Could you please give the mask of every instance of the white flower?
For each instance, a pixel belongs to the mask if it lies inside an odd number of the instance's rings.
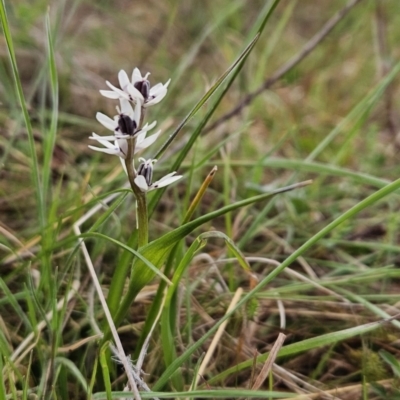
[[[150,159],[146,160],[143,158],[139,158],[139,161],[142,161],[138,169],[138,174],[134,181],[139,188],[142,192],[146,192],[160,188],[168,185],[178,180],[183,176],[176,176],[176,171],[168,174],[156,182],[152,183],[153,169],[153,163],[158,161],[155,159]]]
[[[93,132],[90,139],[96,140],[106,148],[102,148],[90,145],[88,147],[93,150],[117,156],[125,160],[127,147],[126,139],[121,139],[115,140],[114,144],[110,143],[108,140],[109,137],[106,137],[107,140]],[[121,142],[122,146],[120,145],[119,141]]]
[[[109,154],[116,155],[122,159],[126,158],[128,147],[128,141],[135,135],[136,139],[135,154],[152,145],[158,137],[161,131],[159,131],[149,137],[146,137],[148,131],[155,127],[156,121],[149,125],[148,123],[140,129],[136,129],[140,121],[141,106],[138,102],[134,111],[128,100],[120,99],[121,108],[117,116],[113,119],[99,112],[96,115],[96,119],[104,126],[115,133],[110,136],[100,136],[94,133],[89,139],[95,140],[104,146],[104,148],[89,146],[92,150],[103,152]]]
[[[144,108],[157,104],[165,97],[170,80],[169,80],[164,84],[159,83],[152,87],[151,87],[148,78],[151,73],[147,73],[143,78],[138,67],[133,70],[131,82],[127,74],[123,69],[119,72],[118,77],[120,88],[117,88],[108,81],[105,83],[113,90],[100,90],[100,93],[107,98],[116,99],[124,99],[136,103],[140,102]]]

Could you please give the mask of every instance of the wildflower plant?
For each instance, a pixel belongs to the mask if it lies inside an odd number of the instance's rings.
[[[152,88],[148,79],[149,73],[142,77],[139,68],[134,68],[132,78],[130,82],[126,72],[122,70],[117,74],[121,88],[117,88],[106,80],[106,84],[113,90],[100,90],[101,94],[107,98],[119,101],[120,105],[116,107],[118,114],[111,118],[99,112],[96,116],[97,120],[114,134],[109,136],[100,136],[94,133],[90,138],[103,145],[103,148],[90,145],[91,149],[109,154],[118,156],[126,173],[137,202],[137,214],[138,244],[140,248],[148,243],[148,225],[147,192],[159,188],[166,186],[182,178],[174,172],[168,174],[156,182],[153,182],[153,165],[157,160],[139,158],[135,165],[135,155],[153,144],[158,137],[161,130],[147,137],[147,133],[156,126],[156,122],[143,125],[146,108],[157,104],[165,97],[170,80],[164,85],[159,83]]]
[[[118,75],[120,88],[106,82],[111,90],[100,90],[103,96],[119,103],[116,108],[117,114],[112,118],[98,112],[96,118],[104,127],[112,131],[113,135],[103,136],[93,133],[90,139],[99,142],[103,147],[88,145],[93,150],[118,156],[121,162],[136,200],[137,236],[137,248],[128,250],[135,255],[131,269],[118,265],[109,291],[108,305],[113,322],[108,321],[109,328],[104,326],[104,341],[110,338],[114,322],[117,327],[125,317],[132,302],[143,287],[156,275],[161,277],[158,291],[140,337],[135,357],[142,359],[147,347],[148,339],[160,314],[160,308],[164,308],[161,321],[165,362],[169,366],[177,357],[171,345],[170,340],[173,329],[171,325],[170,310],[171,301],[181,278],[195,253],[201,249],[210,237],[222,237],[245,270],[251,275],[249,265],[240,251],[226,235],[220,232],[208,232],[199,236],[179,264],[174,266],[177,247],[180,241],[195,229],[213,218],[249,204],[268,198],[276,194],[297,188],[309,183],[305,182],[284,188],[227,206],[191,221],[189,221],[217,170],[215,166],[199,190],[188,210],[181,226],[159,238],[149,242],[148,221],[150,215],[147,199],[148,192],[165,187],[179,180],[182,176],[173,171],[157,180],[153,178],[157,158],[145,158],[137,156],[139,152],[150,147],[160,136],[160,131],[149,135],[149,131],[156,126],[156,122],[144,124],[144,115],[149,107],[157,104],[165,97],[170,81],[150,87],[149,72],[143,77],[136,67],[130,81],[125,71],[120,71]],[[184,122],[188,120],[220,85],[230,73],[229,69],[214,87],[200,100]],[[161,155],[182,127],[182,124],[169,138],[157,155]],[[186,154],[201,130],[201,126],[195,132],[191,140],[181,154]],[[231,68],[232,69],[244,59],[256,41],[257,37]],[[126,276],[130,276],[127,294],[121,299],[121,294]],[[175,387],[182,388],[183,384],[177,377],[173,378]],[[119,341],[114,329],[113,335],[115,342]],[[136,383],[140,384],[140,379],[133,379]],[[163,274],[160,270],[165,263]],[[164,306],[161,304],[164,297]]]

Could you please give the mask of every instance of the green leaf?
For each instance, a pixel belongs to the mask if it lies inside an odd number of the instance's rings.
[[[2,399],[6,399],[6,392],[4,378],[0,379],[0,398]],[[2,350],[3,344],[1,338],[2,340],[2,334],[0,334],[0,350],[1,348],[0,355],[0,370],[3,371],[3,366],[4,368],[3,361],[3,354],[4,354]]]
[[[400,377],[400,363],[397,359],[396,357],[384,350],[379,351],[379,353],[382,358],[392,369],[394,374],[398,377]]]
[[[169,284],[172,282],[151,262],[139,252],[129,247],[123,243],[119,241],[107,236],[100,233],[94,232],[90,232],[88,233],[84,233],[79,236],[85,238],[97,237],[113,243],[134,255],[142,262],[143,269],[150,270],[153,277],[157,275]]]
[[[193,257],[205,244],[205,240],[202,239],[204,234],[198,236],[187,251],[175,271],[172,281],[172,285],[169,287],[165,297],[164,308],[161,315],[161,339],[163,350],[164,360],[167,367],[171,363],[175,360],[176,356],[174,343],[173,330],[171,318],[171,304],[173,296],[186,269],[190,263]],[[174,382],[174,387],[181,390],[183,386],[178,380],[174,375],[172,378]]]
[[[86,394],[87,392],[87,388],[88,386],[85,378],[82,374],[82,373],[73,361],[69,360],[64,357],[56,357],[55,361],[57,365],[62,365],[69,370],[70,373],[76,378],[77,382],[79,382],[83,389]]]
[[[340,293],[342,293],[347,297],[353,301],[358,303],[364,305],[365,308],[370,310],[373,313],[382,318],[391,318],[391,315],[386,312],[379,307],[371,303],[363,298],[363,297],[341,288],[334,288]],[[400,327],[400,322],[394,319],[391,323],[399,329]]]
[[[36,199],[37,203],[40,226],[43,232],[46,224],[44,203],[39,174],[39,166],[35,146],[35,142],[30,118],[18,70],[13,43],[7,17],[6,10],[5,1],[1,0],[0,5],[0,16],[2,24],[13,76],[17,95],[24,119],[28,135],[31,165],[31,169],[32,179],[35,191]]]
[[[3,292],[5,297],[7,298],[9,303],[12,307],[13,308],[15,313],[18,315],[28,331],[32,331],[34,329],[33,328],[28,318],[15,297],[15,296],[9,289],[5,282],[0,277],[0,288]]]
[[[43,192],[44,196],[47,196],[49,192],[49,188],[51,169],[51,164],[57,131],[58,119],[59,97],[58,80],[53,40],[50,19],[49,10],[46,16],[47,49],[48,53],[48,67],[50,74],[50,81],[51,95],[52,109],[50,126],[43,138],[43,151],[44,155],[43,166]],[[50,198],[44,199],[48,201],[51,200]]]
[[[111,393],[112,388],[111,390],[110,374],[107,360],[109,352],[108,350],[109,346],[109,342],[105,342],[101,348],[100,351],[100,362],[103,378],[104,384],[106,391],[106,397],[103,397],[108,400],[112,400],[114,398],[113,397]]]

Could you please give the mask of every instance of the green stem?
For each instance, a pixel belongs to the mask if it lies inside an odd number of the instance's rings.
[[[126,169],[129,181],[137,202],[136,214],[138,231],[137,237],[134,233],[130,237],[137,238],[137,247],[140,248],[148,244],[148,219],[147,200],[146,193],[141,191],[134,181],[137,175],[134,165],[134,158],[136,142],[136,137],[135,135],[127,140],[128,146],[125,162]],[[116,265],[116,269],[111,284],[109,293],[107,300],[112,315],[115,316],[120,306],[121,297],[120,294],[122,293],[126,278],[128,275],[128,263],[123,262]],[[143,123],[145,109],[142,108],[141,116],[138,127],[141,127]],[[130,240],[127,245],[135,247],[136,240]],[[107,325],[105,329],[109,329]]]
[[[126,167],[129,181],[137,201],[137,216],[136,216],[138,223],[138,246],[139,248],[147,244],[148,244],[148,219],[147,204],[146,193],[142,192],[139,188],[134,181],[137,175],[136,171],[134,167],[134,162],[133,158],[136,141],[135,137],[128,141],[128,149],[127,156],[125,162]]]
[[[137,197],[137,205],[138,205],[137,209],[138,227],[138,249],[148,244],[148,222],[147,201],[146,194],[141,191],[141,196]]]

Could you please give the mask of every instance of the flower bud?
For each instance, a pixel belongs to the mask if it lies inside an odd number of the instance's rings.
[[[118,121],[118,126],[120,130],[123,134],[127,134],[131,136],[133,135],[136,129],[136,122],[129,117],[128,115],[120,114]]]
[[[142,94],[145,100],[145,101],[149,98],[150,90],[150,83],[147,79],[143,79],[145,80],[138,81],[134,83],[134,87]]]
[[[152,162],[147,162],[145,161],[140,164],[138,168],[138,175],[142,175],[145,179],[148,186],[151,186],[152,182],[153,172],[153,167]]]

